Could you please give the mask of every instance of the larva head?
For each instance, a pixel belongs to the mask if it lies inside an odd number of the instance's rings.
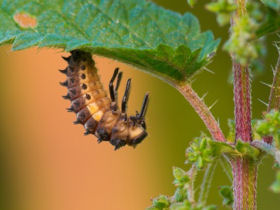
[[[123,114],[123,115],[119,120],[115,126],[112,131],[112,135],[110,141],[110,142],[114,147],[115,145],[115,150],[119,149],[121,147],[127,145],[125,144],[136,147],[135,146],[142,142],[142,141],[147,135],[145,123],[144,118],[140,118],[140,114],[136,114],[136,116],[132,116],[128,118],[127,118],[126,114]]]
[[[147,136],[147,133],[145,129],[145,123],[144,121],[135,123],[135,122],[132,121],[132,123],[129,128],[129,140],[128,145],[134,146],[134,147],[140,143],[141,143],[143,139]]]
[[[130,119],[129,134],[130,135],[129,140],[130,138],[129,144],[133,146],[135,146],[140,143],[141,143],[143,139],[147,136],[145,119],[144,119],[146,112],[148,104],[148,99],[149,95],[147,93],[144,98],[144,99],[140,114],[137,111],[135,116],[131,116]]]
[[[119,149],[121,147],[126,145],[127,144],[131,146],[135,146],[142,142],[142,141],[147,135],[146,128],[145,119],[144,119],[148,103],[148,94],[146,94],[144,100],[141,111],[140,113],[137,112],[135,116],[131,116],[128,118],[126,114],[127,113],[122,112],[121,116],[119,120],[115,126],[112,131],[112,135],[110,141],[111,144],[115,146],[115,149]],[[126,110],[125,109],[125,106],[122,106],[122,111]]]

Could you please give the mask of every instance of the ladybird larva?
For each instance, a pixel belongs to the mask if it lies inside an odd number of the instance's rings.
[[[109,98],[100,81],[95,64],[90,53],[79,50],[72,50],[70,57],[63,57],[64,60],[67,61],[68,65],[65,70],[59,70],[68,77],[66,81],[59,83],[63,86],[67,87],[67,95],[63,96],[65,99],[69,99],[71,102],[71,106],[68,111],[76,113],[76,119],[75,124],[82,124],[86,130],[84,135],[93,134],[98,138],[98,142],[109,141],[114,146],[116,150],[123,146],[127,145],[135,147],[137,145],[147,136],[145,120],[145,115],[148,103],[149,95],[146,93],[140,113],[136,112],[136,116],[127,116],[127,103],[130,91],[131,79],[128,79],[124,95],[121,104],[120,109],[117,102],[118,96],[118,90],[122,77],[122,73],[116,68],[109,84]]]

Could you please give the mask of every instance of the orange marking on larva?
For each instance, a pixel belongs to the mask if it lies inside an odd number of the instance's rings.
[[[13,17],[16,23],[18,23],[21,27],[26,28],[35,28],[37,26],[37,22],[36,18],[27,13],[21,12],[20,13],[16,13]]]
[[[124,97],[122,101],[121,110],[118,108],[117,99],[117,92],[122,76],[122,72],[119,72],[118,67],[115,71],[109,85],[110,94],[110,98],[109,98],[100,81],[94,61],[92,59],[91,54],[78,50],[73,50],[70,57],[62,57],[68,62],[68,66],[65,70],[61,70],[61,72],[67,75],[67,80],[60,84],[68,88],[68,94],[63,98],[71,100],[71,106],[68,110],[76,113],[76,119],[75,124],[83,124],[86,130],[85,135],[89,134],[93,134],[98,137],[98,141],[109,141],[117,149],[127,144],[134,147],[142,141],[147,135],[144,117],[147,106],[148,95],[146,94],[141,112],[135,116],[128,117],[126,113],[126,107],[130,85],[130,78],[128,81]],[[116,79],[116,86],[113,84]]]
[[[97,121],[99,122],[101,119],[104,113],[102,112],[104,111],[99,110],[101,111],[96,112],[92,117]]]
[[[90,103],[87,107],[90,112],[92,115],[99,111],[99,105],[98,107],[97,103],[93,102],[94,103]]]

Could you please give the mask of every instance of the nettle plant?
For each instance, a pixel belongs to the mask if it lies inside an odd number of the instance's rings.
[[[256,209],[257,178],[258,166],[265,155],[272,155],[275,159],[275,167],[280,168],[280,55],[273,71],[273,81],[270,87],[270,96],[262,120],[251,120],[251,106],[250,69],[263,68],[259,60],[264,56],[265,48],[264,40],[267,34],[277,33],[280,28],[280,0],[216,0],[206,4],[206,9],[216,13],[219,26],[230,24],[229,37],[222,49],[231,55],[234,90],[234,113],[235,119],[229,121],[230,130],[227,136],[222,132],[219,125],[204,102],[192,88],[191,83],[192,77],[200,70],[205,68],[213,58],[220,42],[214,39],[212,32],[201,32],[198,19],[189,13],[181,14],[164,9],[150,1],[140,0],[56,0],[52,1],[26,0],[0,0],[0,45],[12,44],[12,50],[20,50],[35,46],[60,48],[66,51],[81,50],[86,52],[111,58],[137,66],[142,70],[153,74],[166,81],[177,89],[192,106],[202,120],[209,131],[210,137],[204,134],[194,139],[186,151],[187,170],[174,167],[173,172],[175,179],[176,192],[171,196],[162,195],[154,199],[152,206],[148,209],[217,209],[213,204],[209,206],[206,202],[207,195],[214,171],[218,162],[222,163],[225,172],[232,182],[232,186],[220,186],[220,195],[224,197],[223,204],[238,209]],[[278,170],[276,179],[271,188],[275,193],[280,192],[280,170]],[[205,174],[201,184],[196,182],[197,174]],[[189,5],[194,6],[197,0],[188,0]],[[280,54],[280,47],[276,40],[275,45]],[[194,191],[199,188],[199,192]]]

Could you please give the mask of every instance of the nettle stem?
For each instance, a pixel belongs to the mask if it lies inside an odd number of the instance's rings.
[[[250,78],[248,65],[242,65],[235,59],[235,55],[232,55],[234,78],[234,87],[235,123],[236,133],[235,140],[240,140],[246,142],[252,142],[251,114],[251,95]],[[234,209],[239,210],[252,210],[256,209],[256,188],[257,174],[258,164],[255,162],[245,157],[237,157],[231,159],[231,163],[233,175],[234,204]],[[235,23],[234,22],[244,15],[246,15],[246,0],[235,0],[238,7],[237,11],[231,21],[232,27]]]
[[[248,67],[244,67],[240,64],[233,60],[234,82],[234,95],[235,111],[236,133],[235,140],[239,139],[246,142],[251,142],[252,138],[251,121],[251,95],[250,84],[249,71]]]
[[[232,207],[236,210],[252,210],[256,209],[256,190],[257,176],[258,164],[247,158],[235,158],[235,159],[231,161],[233,177],[234,203],[234,207]]]
[[[192,88],[189,83],[187,83],[181,86],[179,85],[174,85],[180,92],[191,105],[192,106],[203,121],[212,136],[215,140],[225,142],[226,140],[223,133],[214,117],[213,116],[209,109]]]
[[[252,142],[251,119],[251,103],[250,86],[249,71],[248,67],[244,67],[237,63],[233,59],[234,83],[234,96],[235,108],[236,136],[236,140],[241,140],[247,142]],[[233,176],[234,203],[234,209],[241,210],[245,209],[247,210],[256,209],[256,192],[257,170],[257,164],[245,157],[237,157],[231,160]]]

